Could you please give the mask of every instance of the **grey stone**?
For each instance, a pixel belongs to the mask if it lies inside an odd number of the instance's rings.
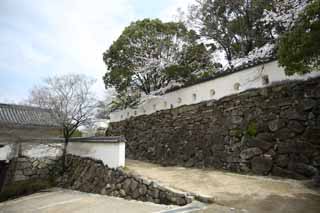
[[[40,163],[39,161],[38,168],[40,169],[48,167],[47,166],[47,164],[45,162],[41,161]]]
[[[106,188],[102,188],[100,192],[100,194],[105,195],[107,195],[107,189]]]
[[[182,198],[178,198],[177,201],[177,205],[182,206],[187,204],[187,201],[186,200]]]
[[[273,144],[266,141],[264,141],[260,139],[256,138],[246,137],[247,138],[242,141],[249,147],[257,147],[261,149],[261,150],[268,151],[272,146],[273,148]]]
[[[312,162],[312,164],[316,167],[320,167],[320,156],[318,156],[314,158]]]
[[[275,161],[278,166],[283,167],[287,167],[289,162],[289,158],[288,155],[281,155],[277,156],[277,157]]]
[[[296,133],[291,130],[288,128],[284,128],[276,132],[276,134],[275,134],[277,139],[283,140],[287,140],[288,138],[292,139],[290,138],[294,138],[296,137]]]
[[[23,169],[30,168],[31,170],[32,164],[30,161],[25,161],[25,160],[21,162],[18,162],[16,168],[19,169]]]
[[[16,158],[17,162],[29,162],[29,159],[24,157],[19,157],[17,160]]]
[[[151,194],[152,197],[156,199],[159,198],[160,195],[160,191],[158,189],[154,188],[150,190]]]
[[[295,146],[293,142],[292,143],[290,142],[282,142],[278,144],[277,145],[277,153],[281,154],[285,154],[294,153],[298,152],[298,151]]]
[[[133,179],[132,179],[130,185],[130,189],[133,193],[137,188],[139,183],[135,180]]]
[[[129,192],[130,188],[131,181],[129,178],[125,180],[123,184],[123,187],[125,191]]]
[[[133,199],[137,199],[140,195],[138,190],[134,190],[131,195]]]
[[[297,110],[293,108],[290,108],[284,111],[281,111],[280,116],[282,118],[292,120],[296,120],[305,121],[307,119],[307,115],[305,113],[298,111]]]
[[[126,191],[124,189],[120,189],[120,191],[119,192],[121,197],[125,197],[126,195]]]
[[[256,139],[264,141],[271,143],[274,143],[275,141],[274,135],[273,133],[265,132],[261,132],[261,133],[259,132],[256,137]]]
[[[250,169],[247,163],[240,163],[240,171],[245,173],[249,173],[250,171]]]
[[[290,121],[288,124],[288,128],[294,132],[299,133],[300,133],[304,132],[305,128],[303,125],[302,125],[297,121]]]
[[[14,181],[20,181],[26,180],[30,179],[26,176],[22,175],[17,174],[19,175],[15,175],[14,177]]]
[[[26,176],[30,176],[37,173],[37,171],[32,169],[33,168],[28,168],[23,170],[23,174]]]
[[[268,156],[257,156],[259,157],[255,157],[251,160],[251,164],[252,170],[255,174],[263,175],[267,175],[270,171],[272,167],[273,163],[272,162],[272,158]]]
[[[284,122],[282,120],[276,119],[274,120],[273,120],[269,122],[268,123],[268,127],[271,132],[275,132],[281,128],[284,127]]]
[[[147,193],[147,189],[146,185],[142,184],[143,185],[140,185],[138,190],[140,195],[145,195]]]
[[[142,179],[142,183],[146,185],[149,185],[153,182],[151,181],[146,179]]]
[[[317,104],[315,100],[308,98],[309,99],[304,99],[303,102],[303,107],[305,111],[311,110],[312,108],[316,106],[316,104]]]
[[[301,163],[289,163],[289,169],[295,171],[295,172],[300,174],[304,176],[309,178],[315,176],[318,172],[318,170],[314,167],[310,165],[308,165]]]
[[[106,184],[105,188],[107,189],[111,189],[112,188],[111,184],[107,183],[109,184]]]
[[[304,134],[305,139],[309,142],[317,145],[320,145],[320,127],[314,128],[310,127],[308,128],[307,128]]]
[[[243,120],[244,119],[240,116],[232,116],[231,119],[232,124],[240,124]]]
[[[262,154],[262,153],[261,149],[254,147],[255,148],[250,148],[243,150],[240,154],[240,156],[241,158],[246,160],[258,155]]]

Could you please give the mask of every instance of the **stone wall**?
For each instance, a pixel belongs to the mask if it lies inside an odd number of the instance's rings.
[[[7,185],[13,183],[17,181],[21,181],[35,179],[43,179],[47,180],[53,178],[55,178],[59,176],[61,172],[62,163],[60,159],[47,157],[38,158],[23,157],[18,157],[11,159],[7,173],[6,178],[5,184]]]
[[[156,183],[141,178],[136,175],[131,174],[120,168],[116,169],[109,168],[103,164],[103,162],[99,160],[94,160],[90,158],[85,158],[73,155],[68,155],[66,159],[67,161],[67,166],[66,171],[62,177],[60,178],[59,185],[63,187],[86,192],[95,193],[125,198],[126,199],[132,199],[163,204],[184,205],[191,202],[191,198],[187,197],[184,193],[180,193],[160,186]]]
[[[286,82],[265,88],[255,89],[223,98],[217,101],[209,101],[168,110],[159,111],[150,115],[144,115],[119,122],[111,123],[106,135],[125,135],[127,142],[126,155],[130,158],[160,163],[164,165],[180,165],[190,167],[207,167],[245,173],[264,175],[272,175],[299,179],[310,178],[320,171],[320,77],[307,81]]]
[[[4,182],[5,185],[9,185],[15,182],[19,181],[23,181],[35,179],[43,179],[47,180],[56,178],[61,173],[62,165],[61,159],[62,151],[62,147],[63,147],[61,143],[46,143],[37,141],[39,142],[12,143],[4,146],[8,153],[3,152],[6,157],[4,158],[8,164],[8,168],[5,175]]]

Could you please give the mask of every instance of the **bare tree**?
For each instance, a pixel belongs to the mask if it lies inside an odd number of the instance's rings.
[[[89,125],[94,114],[94,110],[96,105],[96,101],[91,90],[94,80],[91,79],[83,75],[73,74],[46,78],[43,85],[35,87],[32,90],[30,96],[27,101],[29,104],[45,108],[52,109],[56,113],[57,121],[63,129],[64,142],[63,157],[63,171],[65,168],[65,158],[68,144],[70,138],[77,129],[81,126]]]

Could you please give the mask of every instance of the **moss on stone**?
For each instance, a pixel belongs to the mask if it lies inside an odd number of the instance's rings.
[[[246,134],[249,136],[254,137],[257,135],[257,126],[255,121],[250,121],[248,125],[246,130]]]

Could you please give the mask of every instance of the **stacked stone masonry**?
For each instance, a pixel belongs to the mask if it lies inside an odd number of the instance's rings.
[[[67,161],[67,166],[66,171],[59,181],[59,185],[63,187],[81,191],[125,198],[126,199],[131,199],[152,202],[161,204],[184,205],[190,203],[191,199],[185,193],[181,193],[161,186],[154,182],[142,178],[127,172],[122,169],[112,169],[102,163],[102,161],[95,160],[88,158],[84,158],[73,155],[68,155],[66,159]]]
[[[320,77],[306,81],[284,82],[264,88],[250,90],[214,101],[208,101],[193,105],[184,106],[174,109],[160,111],[149,115],[144,115],[111,124],[106,135],[124,135],[128,141],[126,152],[128,158],[149,161],[166,165],[179,165],[189,167],[206,167],[227,170],[235,172],[263,175],[271,175],[299,179],[310,178],[320,172]]]
[[[47,157],[43,158],[17,157],[19,158],[14,158],[10,161],[9,166],[6,177],[6,184],[9,184],[17,181],[21,181],[33,179],[42,179],[49,180],[47,179],[58,177],[59,174],[60,176],[61,170],[62,161],[56,158],[51,158]]]

